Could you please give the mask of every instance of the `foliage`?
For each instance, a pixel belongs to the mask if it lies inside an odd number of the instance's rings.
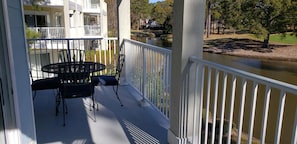
[[[236,0],[225,0],[221,1],[213,0],[208,0],[208,7],[211,9],[212,21],[217,21],[222,24],[223,24],[224,28],[231,28],[251,33],[256,35],[259,37],[264,37],[263,46],[261,47],[269,47],[269,39],[271,34],[280,33],[284,33],[288,31],[292,31],[296,30],[297,21],[296,14],[297,2],[294,0],[242,0],[244,1]],[[297,30],[296,33],[297,36]]]
[[[137,29],[137,31],[140,27],[140,19],[145,19],[149,17],[152,9],[152,5],[151,3],[150,5],[148,0],[131,0],[131,24],[132,28]]]
[[[237,20],[241,18],[240,11],[240,3],[237,1],[227,0],[223,0],[225,1],[220,1],[221,11],[221,13],[220,18],[223,23],[226,29],[231,27],[235,28],[239,26],[239,22],[241,22]]]
[[[287,15],[289,11],[287,10],[290,6],[290,0],[284,0],[286,1],[278,0],[262,0],[258,1],[244,1],[241,6],[242,13],[244,16],[243,20],[242,18],[242,23],[246,30],[247,30],[252,33],[260,36],[264,36],[264,42],[262,47],[269,47],[268,42],[269,44],[269,38],[270,34],[277,33],[282,33],[286,32],[287,25],[289,21],[288,20]]]
[[[131,0],[131,25],[132,29],[137,29],[137,31],[140,27],[140,20],[152,19],[160,24],[164,25],[167,31],[166,32],[170,33],[172,28],[172,16],[173,0],[169,0],[161,1],[156,3],[150,4],[148,0]]]
[[[38,31],[31,30],[26,26],[25,25],[26,39],[33,39],[40,38],[41,37],[41,33],[37,32]]]
[[[105,0],[105,1],[107,4],[107,10],[108,26],[108,36],[111,37],[117,36],[117,1],[115,0]]]
[[[151,14],[152,18],[153,19],[159,23],[162,24],[167,21],[168,24],[171,19],[173,14],[172,15],[173,5],[173,0],[167,0],[166,1],[156,2],[158,3],[154,4],[154,7]]]

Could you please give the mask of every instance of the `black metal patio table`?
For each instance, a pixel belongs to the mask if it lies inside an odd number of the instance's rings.
[[[42,71],[44,72],[58,74],[58,75],[62,73],[68,72],[75,73],[79,73],[81,71],[85,71],[86,68],[90,74],[91,73],[103,70],[105,69],[105,65],[100,63],[94,62],[62,62],[60,63],[55,63],[46,65],[42,67]],[[62,68],[62,72],[61,70]]]

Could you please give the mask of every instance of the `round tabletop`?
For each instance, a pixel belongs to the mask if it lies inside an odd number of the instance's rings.
[[[46,65],[42,67],[42,71],[45,72],[58,74],[61,73],[61,68],[65,70],[62,71],[68,70],[66,71],[77,71],[77,72],[83,69],[83,70],[87,69],[90,73],[100,71],[105,69],[105,65],[100,63],[94,62],[64,62],[60,63],[55,63]]]

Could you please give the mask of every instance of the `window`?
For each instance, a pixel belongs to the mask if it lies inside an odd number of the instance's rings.
[[[62,25],[62,16],[58,15],[55,17],[56,24],[54,24],[58,27],[61,27]]]
[[[45,27],[47,26],[46,15],[25,15],[25,22],[28,27]]]

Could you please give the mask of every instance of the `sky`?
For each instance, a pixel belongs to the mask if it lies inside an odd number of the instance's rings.
[[[149,0],[149,3],[154,3],[160,1],[165,1],[163,0]]]

